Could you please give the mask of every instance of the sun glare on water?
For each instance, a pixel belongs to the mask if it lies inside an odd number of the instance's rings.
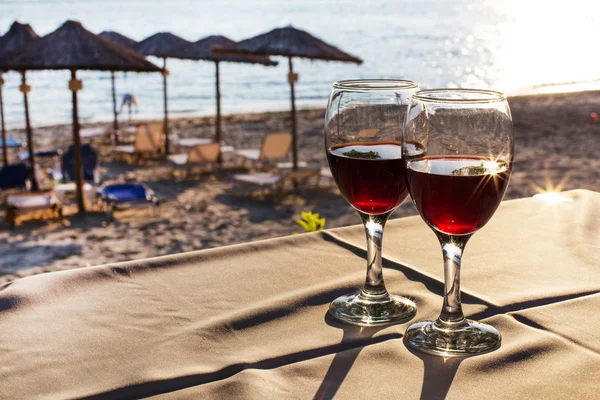
[[[540,0],[512,0],[508,2],[497,2],[493,7],[500,13],[507,13],[504,23],[496,28],[503,34],[491,37],[489,45],[494,49],[493,55],[497,60],[506,63],[506,69],[501,82],[497,82],[500,87],[526,87],[535,82],[544,83],[560,83],[568,75],[571,81],[590,81],[598,78],[598,74],[589,68],[589,63],[581,62],[587,58],[590,62],[597,58],[597,48],[595,44],[600,22],[600,2],[593,0],[575,0],[567,2],[551,2]]]

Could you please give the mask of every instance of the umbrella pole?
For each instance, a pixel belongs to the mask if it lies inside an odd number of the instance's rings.
[[[165,149],[165,154],[168,155],[169,153],[169,137],[168,116],[167,83],[167,78],[168,72],[166,68],[166,62],[167,58],[165,56],[163,59],[163,76],[164,98],[164,125],[165,143],[164,141]]]
[[[293,168],[295,170],[297,170],[298,159],[297,152],[297,138],[296,117],[295,96],[292,57],[288,57],[289,71],[288,80],[290,84],[291,94],[291,105],[292,139],[292,146]]]
[[[216,122],[215,143],[221,143],[221,103],[220,94],[219,65],[219,61],[215,61],[216,71]],[[218,159],[218,165],[222,167],[222,159],[221,152],[219,152]]]
[[[28,146],[29,158],[31,169],[31,187],[32,191],[38,191],[39,189],[38,183],[35,174],[35,155],[33,142],[32,137],[32,131],[30,123],[29,112],[28,97],[27,93],[30,91],[30,87],[26,84],[26,71],[21,71],[22,79],[22,85],[20,86],[20,90],[23,94],[24,98],[25,122],[26,122],[26,131]]]
[[[115,132],[115,136],[119,128],[118,119],[117,104],[116,100],[115,79],[115,72],[111,70],[112,95],[113,107],[114,120],[113,123],[113,128]]]
[[[69,83],[69,87],[72,92],[73,118],[74,164],[74,172],[76,184],[76,191],[78,208],[78,212],[81,213],[85,212],[85,207],[83,199],[83,183],[81,141],[79,129],[78,108],[77,91],[82,88],[81,83],[76,77],[76,70],[71,70],[71,80]]]
[[[3,158],[4,166],[8,165],[7,139],[4,118],[3,102],[2,93],[2,87],[4,83],[3,77],[0,71],[0,120],[1,130],[3,145],[2,152],[3,150]]]

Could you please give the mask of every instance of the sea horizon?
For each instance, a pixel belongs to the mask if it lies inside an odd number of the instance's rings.
[[[68,19],[78,20],[90,31],[114,30],[138,41],[159,31],[169,31],[191,41],[213,34],[222,34],[234,40],[240,40],[289,24],[304,30],[364,60],[362,65],[294,59],[294,67],[299,76],[296,92],[297,108],[325,107],[332,82],[336,80],[354,78],[399,78],[415,80],[423,88],[446,87],[468,87],[500,90],[510,95],[600,88],[600,72],[587,56],[594,50],[583,38],[593,37],[600,13],[585,2],[575,0],[568,8],[546,5],[539,1],[496,3],[490,0],[413,1],[402,0],[392,4],[382,1],[355,4],[348,0],[335,3],[324,1],[289,2],[282,4],[273,0],[262,0],[249,3],[239,0],[221,2],[176,0],[166,7],[156,0],[126,2],[89,0],[57,3],[48,0],[8,1],[0,3],[0,34],[4,34],[14,20],[30,24],[39,35],[49,34]],[[271,68],[227,63],[221,63],[222,114],[231,114],[288,110],[290,101],[286,59],[273,57],[280,65]],[[215,115],[215,63],[168,59],[169,79],[169,115],[173,118]],[[29,71],[27,76],[30,86],[30,113],[33,126],[45,126],[71,122],[71,95],[67,88],[70,77],[68,71]],[[112,121],[112,103],[110,73],[81,71],[77,75],[83,82],[79,105],[82,123]],[[135,93],[140,103],[139,119],[162,119],[162,77],[158,74],[117,73],[116,85],[118,105],[125,93]],[[4,73],[3,101],[7,128],[21,128],[24,123],[22,94],[18,90],[20,76],[14,72]],[[571,16],[581,21],[575,29],[564,31],[556,28],[560,21]],[[150,61],[162,67],[162,60],[149,56]],[[543,5],[543,19],[539,14]]]

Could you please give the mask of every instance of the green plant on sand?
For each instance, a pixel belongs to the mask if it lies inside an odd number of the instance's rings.
[[[326,219],[320,217],[319,213],[307,212],[302,212],[301,214],[302,218],[295,221],[299,224],[299,225],[303,227],[306,232],[314,232],[318,231],[323,230],[325,225]]]

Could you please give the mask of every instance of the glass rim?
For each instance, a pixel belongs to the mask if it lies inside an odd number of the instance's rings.
[[[412,99],[432,103],[452,103],[467,104],[490,103],[506,101],[507,97],[504,93],[498,91],[483,89],[453,88],[441,88],[437,89],[432,89],[420,90],[413,94]],[[469,94],[473,95],[472,97],[456,98],[449,98],[440,95],[447,93],[452,93]]]
[[[350,80],[342,80],[336,81],[333,85],[333,89],[352,90],[360,91],[379,90],[411,89],[419,89],[418,85],[415,81],[400,79],[352,79]]]

